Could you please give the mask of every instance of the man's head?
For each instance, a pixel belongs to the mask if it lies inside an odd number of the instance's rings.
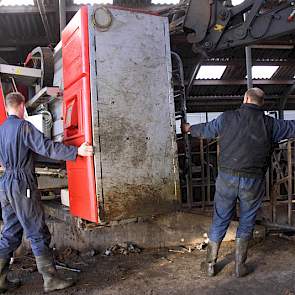
[[[15,115],[22,119],[24,117],[25,105],[25,99],[23,95],[21,93],[17,92],[12,92],[7,95],[5,99],[6,109],[9,115]]]
[[[259,106],[263,106],[264,104],[264,92],[259,88],[251,88],[247,90],[245,94],[243,103],[248,103],[255,104]]]

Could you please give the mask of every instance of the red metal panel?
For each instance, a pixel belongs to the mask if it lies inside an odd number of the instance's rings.
[[[63,66],[64,88],[64,143],[78,146],[84,142],[92,143],[91,105],[90,96],[90,77],[89,54],[88,11],[87,5],[80,9],[67,26],[62,34],[62,52]],[[70,200],[70,210],[73,215],[94,222],[98,222],[98,207],[96,194],[94,164],[93,157],[82,158],[78,157],[76,161],[67,161],[67,167],[69,188]]]
[[[7,116],[6,110],[5,107],[5,100],[2,87],[1,82],[0,84],[0,124],[1,124],[6,120]]]

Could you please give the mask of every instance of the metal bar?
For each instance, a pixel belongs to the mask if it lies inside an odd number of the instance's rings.
[[[185,149],[185,154],[186,160],[185,158],[186,168],[185,175],[187,190],[186,189],[187,198],[187,202],[190,208],[192,207],[193,196],[192,179],[192,169],[191,154],[191,150],[190,139],[188,134],[184,134],[183,137],[184,137]],[[179,75],[180,85],[182,94],[181,98],[181,110],[183,118],[182,119],[181,123],[187,123],[187,116],[186,99],[186,95],[184,81],[184,75],[183,64],[181,59],[179,55],[174,52],[170,52],[175,61],[176,59]]]
[[[204,210],[205,208],[205,189],[204,182],[205,178],[204,163],[204,145],[203,140],[204,139],[200,138],[200,153],[201,171],[201,185],[202,183],[201,189],[202,207]]]
[[[274,170],[273,163],[273,159],[272,157],[271,163],[269,169],[269,173],[270,191],[270,195],[271,213],[271,218],[272,222],[276,222],[276,211],[275,194],[274,177]],[[274,157],[274,154],[273,155]]]
[[[201,103],[199,104],[210,102],[217,102],[221,103],[226,102],[235,102],[239,101],[243,99],[243,96],[239,95],[226,96],[220,95],[211,95],[207,96],[191,96],[187,98],[187,102],[190,103]],[[282,96],[276,95],[266,95],[265,99],[267,103],[268,102],[272,102],[271,101],[279,99]],[[288,98],[293,99],[295,98],[295,97],[294,93],[293,95],[289,95]]]
[[[79,273],[82,271],[79,269],[70,267],[63,263],[58,261],[55,261],[56,267],[58,269],[68,270],[73,272],[77,272]]]
[[[210,202],[211,196],[211,183],[210,166],[210,159],[208,151],[209,148],[207,148],[206,153],[207,163],[206,167],[207,169],[206,175],[207,173],[207,202]]]
[[[201,62],[199,61],[194,67],[194,68],[190,76],[190,79],[186,89],[186,95],[189,96],[192,88],[193,87],[193,83],[199,70],[201,66]]]
[[[279,116],[279,119],[283,120],[284,118],[284,111],[280,106],[279,112],[277,113],[279,113],[278,118]]]
[[[37,78],[41,78],[41,76],[42,74],[40,69],[36,69],[24,67],[10,65],[4,64],[0,64],[0,74],[7,74],[7,75],[15,77],[20,76]]]
[[[266,179],[266,199],[269,200],[270,200],[270,169],[268,169],[265,177]]]
[[[193,207],[200,207],[202,211],[207,211],[205,206],[205,209],[202,208],[202,202],[198,201],[195,201],[192,203]],[[214,203],[212,200],[210,203],[206,203],[207,206],[213,206],[214,204]],[[184,209],[185,208],[188,208],[187,204],[183,204]]]
[[[193,82],[194,87],[195,86],[225,86],[230,85],[228,86],[235,85],[247,85],[247,80],[221,80],[201,79],[196,80],[196,78]],[[276,79],[277,80],[271,79],[253,79],[253,85],[292,85],[294,84],[294,80],[286,79],[280,79],[282,80]]]
[[[261,224],[269,228],[279,229],[280,230],[295,231],[295,226],[291,226],[279,224],[274,222],[272,223],[266,222],[262,222]]]
[[[191,154],[192,156],[197,155],[201,154],[199,153],[201,152],[191,152]],[[183,153],[180,153],[177,155],[182,157],[186,155]],[[210,154],[217,154],[217,151],[211,151]],[[183,138],[177,138],[177,140],[183,140]]]
[[[293,200],[292,191],[292,148],[291,141],[288,141],[288,223],[291,227],[292,223],[292,198]]]
[[[271,191],[272,201],[272,222],[274,222],[274,224],[277,220],[277,196],[279,188],[279,186],[275,185],[273,185],[272,192]]]
[[[44,0],[36,0],[36,3],[38,7],[40,14],[41,18],[46,34],[48,41],[50,44],[53,43],[54,39],[52,35],[52,34],[50,26],[46,12],[46,8],[44,2]]]
[[[294,66],[295,62],[294,58],[285,58],[281,59],[273,58],[264,58],[266,59],[258,60],[252,60],[252,65],[259,66],[283,66],[290,67]],[[233,59],[225,58],[220,58],[216,59],[212,58],[213,59],[203,60],[202,62],[202,66],[205,65],[213,65],[234,66],[240,66],[244,65],[245,61],[245,59],[239,58],[231,58]],[[187,63],[191,62],[190,61],[190,59],[189,60],[188,58],[183,60]]]
[[[282,178],[276,181],[276,184],[284,184],[289,181],[289,176]],[[287,185],[286,188],[288,185],[287,183]]]
[[[0,9],[0,15],[3,14],[36,14],[40,13],[38,8],[36,6],[24,5],[15,5],[11,6],[1,6]],[[55,9],[51,8],[47,11],[50,13],[55,13]]]
[[[273,154],[273,157],[275,161],[273,163],[273,168],[276,169],[276,174],[280,176],[280,180],[277,181],[277,183],[284,183],[286,190],[288,190],[287,184],[286,183],[284,174],[279,164],[279,160],[276,155],[277,154]]]
[[[253,87],[252,74],[252,54],[250,46],[245,48],[246,60],[246,64],[247,80],[247,87],[248,89]]]
[[[207,164],[206,169],[207,167],[206,175],[207,173],[207,202],[210,202],[211,194],[211,187],[210,170],[210,159],[209,148],[209,144],[207,140],[207,147],[206,152]],[[206,122],[208,122],[208,114],[206,111]]]
[[[60,32],[60,38],[61,40],[61,36],[62,32],[66,25],[66,0],[59,0],[59,16]]]
[[[44,103],[42,104],[47,104],[51,102],[55,99],[60,95],[60,91],[59,87],[44,87],[38,92],[26,103],[26,107],[28,108],[32,108],[37,106],[39,104]]]
[[[13,85],[14,91],[17,92],[18,92],[17,86],[14,78],[12,77],[10,77],[11,81]]]
[[[250,46],[249,45],[250,48],[257,49],[272,49],[270,50],[277,49],[288,50],[292,50],[294,49],[294,45],[280,44],[258,44]]]
[[[288,99],[291,94],[292,94],[295,89],[295,84],[292,85],[285,91],[283,95],[279,100],[279,119],[284,119],[284,109],[286,105]]]
[[[8,38],[9,39],[4,39],[4,38],[0,40],[0,46],[3,47],[17,46],[21,47],[22,46],[26,46],[30,45],[30,47],[33,46],[37,46],[48,45],[48,42],[47,37],[39,36],[41,37],[32,37],[25,39],[20,39],[16,38],[12,39]]]
[[[294,174],[293,173],[293,178],[294,184],[293,191],[295,194],[295,167],[293,172]],[[295,157],[295,148],[294,151],[293,157]],[[294,166],[294,162],[293,161],[292,166]],[[294,140],[293,143],[294,145]]]

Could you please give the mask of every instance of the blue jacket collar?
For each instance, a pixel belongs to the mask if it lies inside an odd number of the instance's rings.
[[[248,109],[260,111],[264,111],[265,110],[261,107],[255,104],[247,103],[245,104],[243,103],[240,108],[244,109]]]
[[[9,114],[8,119],[20,119],[18,116],[14,115],[10,115]]]

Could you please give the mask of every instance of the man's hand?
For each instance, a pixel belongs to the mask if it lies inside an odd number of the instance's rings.
[[[93,146],[88,145],[88,143],[86,142],[82,144],[78,149],[78,155],[83,157],[92,156],[94,151],[94,150]]]
[[[190,133],[191,125],[188,123],[182,123],[181,126],[181,132],[184,134],[188,133],[189,131]]]

